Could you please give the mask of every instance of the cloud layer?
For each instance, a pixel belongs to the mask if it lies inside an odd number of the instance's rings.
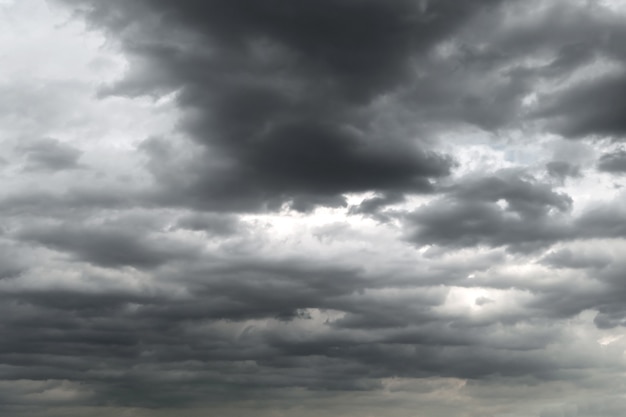
[[[160,1],[28,0],[0,3],[0,43],[8,63],[0,72],[0,266],[0,412],[12,416],[131,415],[387,416],[608,417],[622,414],[626,315],[623,254],[626,246],[624,87],[626,83],[625,10],[619,2],[486,0],[467,2],[448,0],[262,0]]]

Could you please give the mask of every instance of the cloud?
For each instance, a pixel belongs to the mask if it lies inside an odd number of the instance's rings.
[[[626,228],[620,114],[625,51],[623,15],[601,2],[572,1],[334,0],[253,0],[167,1],[26,0],[0,6],[0,48],[8,51],[0,76],[3,151],[0,168],[0,306],[3,340],[0,344],[0,413],[18,416],[127,415],[392,416],[487,416],[619,415],[626,343],[623,275]]]
[[[241,225],[237,218],[233,216],[225,216],[212,213],[191,213],[180,218],[177,223],[177,226],[181,228],[197,231],[203,231],[208,234],[212,234],[220,236],[224,236],[233,235],[241,231]]]
[[[68,224],[35,227],[35,226],[27,227],[19,231],[17,237],[22,240],[41,244],[51,249],[71,253],[76,259],[102,266],[109,267],[131,266],[139,268],[151,268],[178,259],[182,260],[191,258],[199,252],[197,248],[166,239],[144,238],[129,230],[119,229],[109,225],[87,226]]]
[[[408,239],[418,245],[436,244],[457,247],[465,247],[478,245],[503,246],[522,251],[540,248],[567,237],[570,233],[566,217],[562,215],[570,210],[573,201],[568,195],[553,191],[548,184],[543,184],[519,171],[504,170],[488,176],[470,176],[454,185],[446,195],[410,213],[406,218],[406,223],[409,230]]]
[[[580,167],[574,164],[564,161],[551,161],[546,164],[546,168],[550,176],[558,179],[562,181],[569,177],[581,177]]]
[[[626,75],[620,74],[606,76],[599,79],[581,83],[577,88],[569,90],[560,95],[550,107],[546,109],[545,114],[555,118],[555,125],[558,131],[567,137],[583,137],[591,135],[614,138],[621,141],[626,128],[620,115],[626,104],[623,100],[623,92],[626,88]]]
[[[620,149],[612,153],[606,153],[602,155],[599,159],[597,167],[599,171],[617,174],[624,172],[626,172],[626,151]]]
[[[557,268],[570,268],[574,269],[585,268],[601,268],[610,264],[612,259],[609,257],[598,254],[589,255],[582,253],[575,253],[569,249],[563,249],[550,253],[542,259],[542,262],[550,266]]]
[[[135,62],[128,77],[106,90],[103,94],[138,95],[167,90],[177,91],[177,102],[187,113],[180,126],[201,146],[186,171],[185,188],[163,190],[163,200],[210,209],[254,210],[289,203],[296,209],[305,211],[317,205],[344,206],[343,193],[372,191],[415,194],[431,191],[430,181],[448,175],[452,166],[451,159],[430,149],[423,133],[409,126],[401,130],[384,122],[379,115],[383,105],[381,98],[394,92],[400,84],[414,79],[413,62],[430,61],[429,53],[439,42],[454,34],[471,18],[497,5],[499,1],[485,1],[459,6],[447,1],[429,3],[424,9],[411,0],[389,4],[373,1],[357,4],[328,0],[323,3],[307,4],[295,8],[286,1],[263,6],[244,1],[207,3],[181,2],[174,7],[166,2],[142,2],[131,7],[119,1],[107,4],[80,2],[93,22],[116,32]],[[154,165],[160,165],[155,146],[146,147]],[[177,174],[155,173],[161,185],[169,181],[165,177]],[[169,22],[166,26],[153,26],[153,18]]]
[[[57,171],[80,168],[78,161],[80,157],[81,151],[67,144],[62,143],[55,139],[48,138],[37,141],[29,141],[17,148],[24,154],[26,161],[25,169],[30,170]]]

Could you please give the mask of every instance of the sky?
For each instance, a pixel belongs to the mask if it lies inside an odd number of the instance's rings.
[[[626,0],[0,0],[0,415],[14,417],[121,416],[398,417],[618,417],[626,405]]]

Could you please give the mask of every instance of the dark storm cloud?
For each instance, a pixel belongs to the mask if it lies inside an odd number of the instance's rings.
[[[274,363],[281,355],[282,349],[272,341],[272,333],[287,329],[289,319],[308,320],[297,315],[281,317],[286,309],[322,303],[324,298],[344,293],[357,286],[358,278],[351,271],[309,268],[286,264],[273,266],[258,264],[251,270],[234,266],[210,271],[213,283],[202,283],[206,290],[193,291],[182,297],[166,292],[138,288],[134,291],[119,291],[102,288],[97,290],[16,290],[2,293],[3,324],[12,334],[11,340],[0,345],[0,359],[11,366],[0,367],[3,380],[70,380],[87,384],[98,396],[86,400],[90,403],[105,400],[114,404],[150,406],[195,402],[202,398],[215,400],[228,394],[218,387],[227,388],[240,398],[249,389],[262,386],[307,386],[311,388],[355,389],[368,383],[357,376],[367,377],[365,368],[329,358],[308,358],[303,349],[282,356],[282,361],[291,365]],[[250,323],[230,330],[233,320],[278,316],[277,329],[266,331]],[[169,380],[169,372],[188,374],[182,379]],[[187,279],[184,272],[175,276],[179,281]],[[350,366],[359,373],[342,373]],[[89,281],[97,285],[99,278],[94,275]],[[190,388],[197,384],[203,388],[197,391]],[[348,345],[350,337],[339,336]],[[336,343],[339,339],[332,337],[327,343]]]
[[[621,116],[624,112],[623,91],[626,85],[626,52],[622,40],[626,34],[622,16],[594,3],[538,0],[526,2],[508,2],[501,12],[483,16],[461,30],[460,35],[452,40],[448,58],[432,72],[422,76],[428,83],[415,84],[416,101],[425,96],[429,98],[428,105],[416,104],[413,108],[435,120],[447,120],[452,123],[465,121],[491,131],[504,128],[525,126],[528,121],[542,121],[542,127],[570,138],[607,137],[622,141],[625,131]],[[533,104],[523,102],[531,97]]]
[[[613,40],[622,32],[619,23],[600,9],[586,9],[580,5],[541,7],[541,1],[521,8],[518,3],[505,3],[519,14],[519,21],[509,27],[501,24],[500,1],[461,3],[446,1],[353,2],[338,0],[299,3],[297,7],[286,1],[263,3],[245,1],[180,2],[144,1],[132,3],[65,0],[85,9],[89,20],[119,37],[131,59],[131,70],[123,80],[103,90],[103,95],[157,95],[177,90],[177,102],[185,112],[179,128],[195,140],[195,152],[175,161],[166,138],[142,145],[149,159],[148,165],[157,182],[156,202],[218,211],[276,209],[284,203],[299,211],[309,211],[317,206],[345,207],[344,193],[372,191],[384,196],[433,192],[432,181],[447,175],[453,166],[453,160],[430,150],[428,125],[474,124],[489,131],[523,124],[526,118],[542,120],[568,136],[618,133],[611,121],[620,112],[619,105],[604,106],[603,98],[618,93],[622,77],[598,77],[549,94],[537,94],[538,104],[529,114],[522,101],[534,91],[536,84],[548,80],[557,84],[601,57],[621,61],[625,51]],[[547,167],[551,175],[561,178],[578,174],[556,161]],[[548,64],[532,65],[519,62],[547,56],[552,58]],[[589,36],[581,37],[576,31],[583,26]],[[485,25],[496,26],[493,34],[484,30]],[[390,124],[387,113],[395,113],[396,121]],[[446,41],[450,52],[440,52]]]
[[[160,273],[159,281],[184,285],[187,291],[174,293],[166,289],[139,287],[123,290],[108,288],[11,289],[0,292],[0,311],[5,319],[2,325],[13,336],[0,346],[0,359],[11,366],[0,367],[3,380],[71,380],[87,388],[91,395],[78,402],[97,404],[103,401],[116,405],[156,407],[243,398],[266,388],[304,387],[315,390],[367,390],[381,388],[378,379],[395,376],[422,377],[437,375],[474,378],[495,374],[518,376],[531,374],[546,378],[569,365],[566,360],[549,361],[537,350],[558,339],[559,332],[527,328],[504,334],[497,318],[473,324],[461,316],[437,314],[434,310],[444,302],[448,291],[440,286],[407,292],[395,289],[400,296],[379,297],[375,291],[388,291],[393,282],[363,276],[363,271],[332,267],[321,267],[294,260],[285,262],[242,262],[230,264],[181,265]],[[98,287],[103,278],[92,275],[87,282]],[[314,314],[328,315],[328,319],[313,318]],[[333,311],[344,316],[333,319]]]
[[[85,0],[63,0],[86,8],[91,21],[123,38],[127,51],[135,55],[134,72],[108,90],[108,94],[158,94],[165,91],[180,90],[179,103],[195,113],[182,126],[199,141],[240,167],[251,162],[244,161],[251,138],[272,142],[273,134],[300,125],[299,133],[328,122],[330,140],[339,137],[335,131],[351,126],[363,132],[366,143],[389,142],[398,132],[376,132],[367,121],[372,119],[367,108],[378,99],[400,92],[400,106],[421,124],[442,122],[473,124],[489,130],[519,125],[528,118],[546,121],[549,128],[570,137],[601,135],[619,138],[624,129],[620,124],[624,79],[625,49],[620,41],[626,33],[619,16],[598,5],[560,1],[503,2],[498,0],[461,3],[446,0],[385,2],[370,0],[358,3],[340,0],[300,3],[295,7],[287,1],[256,3],[248,0],[200,2],[190,0],[176,3],[146,0],[128,5],[118,1],[102,4]],[[334,178],[344,185],[342,191],[353,191],[354,185],[343,177],[351,174],[350,166]],[[528,110],[522,105],[524,98],[535,93],[538,104]],[[562,88],[566,81],[581,71],[591,74]],[[536,86],[547,81],[557,89],[544,93]],[[608,62],[618,70],[606,72],[599,67]],[[327,134],[314,130],[322,142]],[[438,49],[446,45],[449,50],[441,55]],[[229,175],[248,174],[237,169]],[[386,191],[372,184],[371,191]],[[291,190],[281,200],[293,198]],[[303,194],[307,194],[306,184],[301,184]],[[443,175],[430,172],[423,177]],[[262,184],[255,191],[265,191]]]
[[[622,116],[626,110],[626,72],[622,72],[617,75],[611,75],[583,83],[575,88],[561,93],[544,111],[544,115],[555,119],[554,123],[557,130],[565,136],[576,138],[585,137],[591,135],[614,138],[622,141],[626,130],[626,124]]]
[[[512,30],[504,26],[501,40],[494,42],[508,49],[514,58],[538,56],[551,57],[549,64],[526,68],[533,77],[553,80],[556,90],[538,94],[538,107],[531,112],[534,116],[547,120],[549,129],[570,138],[605,137],[621,140],[626,130],[620,116],[624,111],[626,103],[623,98],[626,85],[626,52],[621,41],[626,33],[621,16],[603,7],[590,3],[574,4],[556,1],[545,8],[545,1],[535,3],[544,6],[542,12],[522,4],[518,5],[521,15],[528,14],[526,19],[522,18],[522,23]],[[562,88],[563,81],[579,78]]]
[[[342,206],[346,204],[341,194],[348,191],[367,191],[371,189],[389,189],[410,192],[430,192],[433,188],[427,177],[446,175],[452,161],[433,153],[427,153],[408,148],[377,148],[366,145],[351,131],[323,123],[318,126],[307,126],[301,125],[285,126],[271,137],[263,138],[258,146],[251,143],[249,155],[239,155],[241,166],[205,167],[197,165],[197,171],[191,173],[193,178],[178,188],[173,187],[166,189],[166,193],[155,198],[166,204],[189,204],[197,208],[222,210],[226,209],[243,210],[265,205],[276,209],[283,200],[290,200],[293,208],[304,211],[317,204],[333,206]],[[177,174],[161,169],[168,159],[159,159],[160,155],[149,149],[150,165],[158,168],[152,171],[161,184],[167,184],[177,180],[171,176]]]
[[[276,317],[287,320],[298,316],[298,310],[315,307],[326,308],[333,308],[335,298],[378,284],[357,268],[326,267],[314,265],[304,259],[296,259],[280,262],[242,260],[235,262],[208,264],[191,264],[189,269],[175,265],[169,268],[164,268],[161,279],[168,281],[176,281],[184,278],[188,290],[194,294],[193,300],[184,300],[172,310],[172,305],[160,307],[155,305],[154,313],[176,318],[175,310],[182,317],[237,319]],[[210,298],[214,298],[212,303],[204,302]]]
[[[161,408],[265,398],[270,389],[376,390],[384,387],[382,379],[447,377],[480,380],[573,380],[614,363],[572,351],[572,317],[586,310],[598,311],[595,323],[599,329],[625,325],[623,263],[615,256],[558,248],[536,260],[537,250],[597,238],[624,239],[626,212],[617,204],[570,214],[575,200],[555,187],[581,175],[579,161],[569,163],[567,154],[556,155],[545,166],[549,177],[544,182],[523,167],[447,178],[456,163],[437,151],[437,139],[458,127],[477,126],[494,134],[537,120],[568,136],[619,135],[623,126],[614,119],[622,100],[612,109],[599,96],[617,94],[621,76],[568,84],[569,76],[601,56],[621,59],[616,22],[573,5],[558,14],[567,2],[534,10],[542,2],[370,0],[136,0],[62,0],[85,10],[88,20],[122,42],[130,70],[123,80],[102,88],[100,97],[173,94],[182,114],[178,135],[151,137],[137,148],[153,183],[144,188],[121,181],[78,187],[71,183],[44,191],[17,188],[0,197],[0,210],[8,225],[0,251],[0,313],[4,338],[0,346],[0,380],[81,386],[71,403]],[[305,213],[319,206],[346,207],[349,192],[368,192],[370,196],[346,214],[370,216],[384,224],[354,219],[312,225],[302,213],[290,213],[287,225],[255,215],[250,222],[234,213],[289,207]],[[78,168],[80,152],[50,140],[21,148],[29,168],[40,173]],[[553,83],[562,89],[547,97],[537,89],[537,106],[527,111],[523,102],[538,83]],[[409,214],[394,206],[416,193],[430,193],[429,200]],[[620,152],[600,157],[600,171],[621,172]],[[396,220],[409,243],[429,250],[419,252],[396,240]],[[292,219],[297,225],[283,242],[282,233]],[[605,43],[599,24],[609,22]],[[32,254],[31,258],[14,256],[17,251]]]
[[[492,175],[469,177],[452,186],[448,194],[418,209],[407,217],[407,224],[412,230],[409,235],[409,239],[419,245],[438,244],[447,246],[468,247],[477,245],[498,246],[508,246],[512,249],[525,251],[542,247],[569,236],[570,230],[564,215],[571,208],[572,200],[568,195],[556,192],[548,184],[544,184],[523,172],[514,170],[503,170]]]
[[[622,149],[618,149],[615,152],[603,154],[599,159],[597,166],[599,170],[603,172],[616,173],[626,173],[626,150]]]
[[[198,249],[190,245],[176,242],[169,239],[141,236],[135,231],[124,229],[117,229],[112,225],[86,226],[70,224],[62,224],[53,226],[27,227],[18,232],[17,237],[25,241],[41,244],[51,249],[69,253],[79,260],[107,267],[133,266],[139,268],[152,268],[176,260],[188,260],[199,254]]]
[[[394,276],[377,276],[362,269],[325,265],[302,258],[279,261],[253,260],[251,255],[238,259],[190,258],[180,262],[161,254],[168,261],[152,273],[152,284],[110,287],[105,277],[82,270],[82,288],[58,286],[54,288],[20,288],[19,282],[0,289],[0,314],[4,317],[3,328],[12,337],[0,346],[0,361],[10,366],[0,367],[0,377],[10,381],[72,381],[84,388],[87,394],[72,403],[146,407],[184,407],[191,404],[235,401],[262,396],[267,388],[299,387],[314,390],[380,390],[380,378],[445,376],[478,379],[500,376],[556,378],[565,370],[584,366],[579,357],[575,362],[565,356],[551,357],[542,350],[561,339],[560,330],[535,325],[511,329],[505,325],[528,320],[524,312],[472,318],[463,314],[437,312],[448,297],[448,288],[437,282],[416,288],[416,277],[409,282]],[[92,227],[65,227],[65,235],[60,228],[37,228],[27,234],[47,245],[66,245],[62,248],[89,262],[91,243],[82,252],[59,239],[76,238],[77,231],[97,243]],[[138,242],[145,246],[147,239],[140,236],[119,247],[139,262],[138,249],[128,247]],[[97,258],[98,265],[113,269],[130,262]],[[52,242],[51,234],[62,236]],[[475,302],[484,305],[486,301],[478,298]]]
[[[295,6],[287,1],[260,3],[247,0],[202,2],[189,0],[172,4],[166,1],[148,0],[130,8],[121,2],[111,2],[106,5],[92,4],[95,8],[90,13],[93,20],[118,30],[141,19],[142,4],[162,17],[163,21],[196,31],[214,43],[215,53],[242,59],[239,66],[221,69],[218,61],[206,68],[218,70],[228,69],[237,72],[245,72],[254,61],[252,56],[245,56],[254,41],[268,41],[266,53],[273,53],[272,48],[284,49],[293,58],[291,71],[281,72],[289,80],[294,76],[328,76],[328,83],[334,83],[340,98],[365,99],[401,82],[407,76],[408,64],[414,53],[428,50],[433,44],[458,30],[461,25],[483,8],[500,2],[492,0],[461,4],[448,0],[433,2],[419,2],[404,0],[391,3],[370,0],[358,3],[342,0],[306,1]],[[175,66],[200,56],[184,55],[185,50],[166,50],[162,53],[180,53],[168,56]],[[192,76],[203,77],[195,68],[187,81],[183,78],[178,82],[193,81]],[[191,68],[182,66],[175,69],[188,73],[192,72]],[[256,77],[263,75],[264,67],[258,67]],[[87,4],[90,2],[69,0],[70,3]],[[202,80],[207,86],[212,84],[211,79]],[[270,104],[268,97],[257,97]],[[301,65],[311,66],[308,73]],[[280,91],[265,91],[279,95]],[[222,77],[228,74],[216,74]]]
[[[503,170],[486,176],[476,175],[465,177],[449,188],[444,195],[406,215],[407,239],[419,246],[433,244],[458,248],[479,246],[498,247],[503,246],[513,251],[527,252],[545,248],[560,241],[601,238],[620,238],[626,236],[626,212],[619,200],[603,206],[592,206],[577,216],[572,216],[570,212],[573,204],[572,198],[567,194],[555,191],[552,184],[544,183],[520,170]]]

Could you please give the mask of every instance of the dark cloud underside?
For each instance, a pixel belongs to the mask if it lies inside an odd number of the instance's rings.
[[[380,119],[379,99],[415,78],[415,66],[429,60],[428,55],[437,43],[453,35],[474,16],[497,5],[499,1],[485,1],[459,4],[451,1],[425,2],[405,1],[389,2],[371,1],[359,2],[326,0],[322,2],[305,1],[296,5],[287,1],[263,2],[238,1],[178,2],[143,1],[130,6],[120,2],[91,4],[90,19],[121,34],[125,47],[140,62],[126,79],[111,87],[106,94],[151,94],[164,88],[178,91],[178,103],[188,111],[181,125],[202,147],[192,177],[177,194],[164,199],[209,208],[251,209],[291,201],[295,208],[342,204],[342,193],[365,191],[420,193],[431,191],[430,180],[447,175],[452,165],[451,160],[428,149],[418,130],[386,125]],[[153,152],[149,156],[159,165],[160,154]]]

